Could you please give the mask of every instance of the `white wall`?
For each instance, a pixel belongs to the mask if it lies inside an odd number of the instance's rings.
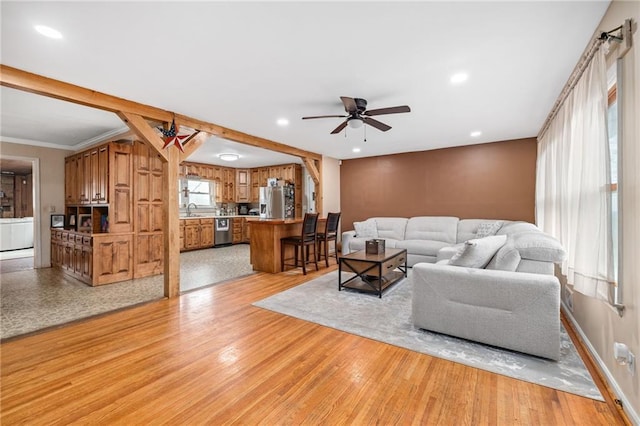
[[[330,212],[341,212],[340,199],[340,160],[331,157],[323,156],[322,165],[322,171],[321,171],[323,182],[322,216],[325,217]],[[341,233],[342,223],[339,223],[338,234],[340,237]]]
[[[23,159],[34,159],[38,161],[39,169],[39,185],[34,174],[34,189],[39,195],[39,199],[34,204],[34,222],[39,215],[39,224],[38,229],[34,229],[35,252],[34,261],[34,267],[47,267],[51,266],[50,239],[50,216],[52,207],[58,213],[64,213],[64,158],[72,153],[71,151],[18,144],[0,142],[0,157],[19,157]]]
[[[623,291],[623,303],[627,306],[622,318],[605,302],[573,292],[573,316],[580,330],[608,378],[614,390],[623,401],[624,409],[633,422],[639,424],[640,402],[640,368],[636,365],[635,376],[630,376],[626,366],[617,365],[613,355],[613,345],[616,341],[626,344],[636,356],[636,364],[640,359],[640,248],[640,119],[640,65],[638,61],[640,57],[640,32],[636,31],[634,35],[633,46],[624,58],[623,104],[619,107],[623,115],[623,151],[621,156],[622,168],[621,192],[623,201],[622,210],[623,247],[621,260],[623,265],[621,280]],[[626,18],[633,18],[636,24],[640,21],[640,1],[617,1],[613,0],[595,34],[612,29],[622,24]]]

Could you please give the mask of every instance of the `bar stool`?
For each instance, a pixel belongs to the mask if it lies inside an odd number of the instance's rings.
[[[317,231],[318,213],[306,213],[303,220],[301,235],[281,238],[281,270],[284,271],[284,266],[293,266],[295,267],[302,266],[303,274],[306,275],[306,266],[309,261],[309,247],[313,245],[314,251],[314,261],[316,269],[318,271],[317,254]],[[294,264],[285,264],[285,246],[290,245],[294,246]],[[298,248],[300,248],[301,265],[299,265]]]
[[[327,216],[325,232],[317,234],[319,254],[320,260],[324,255],[326,266],[329,267],[328,254],[328,249],[329,241],[334,241],[335,250],[334,251],[336,262],[338,262],[337,236],[338,224],[340,219],[341,213],[333,213],[329,212]]]

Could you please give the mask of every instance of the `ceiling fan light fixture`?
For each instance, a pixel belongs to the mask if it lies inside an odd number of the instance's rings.
[[[355,129],[362,127],[363,123],[362,119],[360,118],[350,118],[348,121],[348,126]]]
[[[224,161],[235,161],[239,159],[241,157],[237,154],[233,153],[220,153],[222,154],[218,154],[218,158]]]

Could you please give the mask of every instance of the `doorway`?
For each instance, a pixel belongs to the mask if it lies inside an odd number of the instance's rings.
[[[40,179],[39,162],[38,158],[12,156],[1,156],[0,161],[0,175],[2,179],[0,192],[1,208],[2,234],[3,245],[0,251],[0,273],[42,267],[41,234],[41,220],[39,195]]]

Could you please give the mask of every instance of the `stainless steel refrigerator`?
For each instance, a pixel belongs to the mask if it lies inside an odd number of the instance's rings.
[[[281,219],[285,218],[285,200],[283,187],[279,186],[270,186],[266,187],[260,187],[260,218]]]

